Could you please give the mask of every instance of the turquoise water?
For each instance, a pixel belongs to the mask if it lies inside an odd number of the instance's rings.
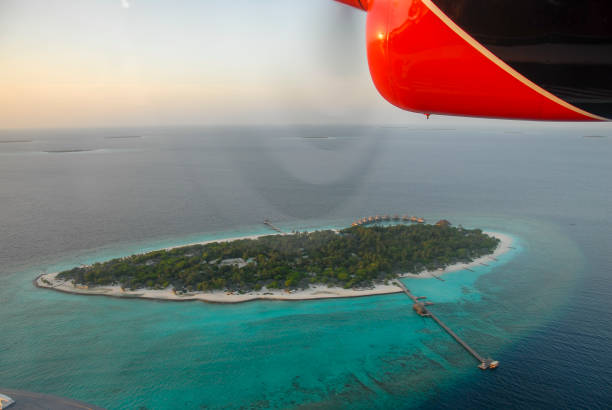
[[[270,408],[305,407],[404,408],[602,408],[612,401],[611,369],[612,255],[611,138],[581,138],[585,135],[609,135],[609,128],[526,123],[441,130],[431,120],[419,129],[390,129],[379,127],[211,128],[112,130],[112,135],[144,135],[132,140],[107,140],[110,130],[0,131],[2,139],[33,139],[29,144],[1,144],[0,175],[0,386],[70,397],[110,408]],[[261,301],[235,305],[145,301],[71,295],[35,288],[31,281],[42,271],[50,272],[142,251],[212,239],[264,233],[264,217],[286,230],[343,227],[362,215],[406,213],[509,234],[516,239],[516,248],[488,267],[448,274],[443,282],[433,279],[404,281],[415,294],[427,296],[438,316],[483,355],[500,360],[500,369],[486,372],[433,321],[414,315],[409,299],[402,295],[296,302]],[[43,155],[42,150],[97,148],[96,155],[79,153]],[[327,139],[301,138],[322,135],[335,137]]]
[[[413,314],[410,301],[403,295],[395,295],[308,302],[253,302],[235,305],[159,302],[78,296],[31,288],[30,279],[36,275],[37,268],[2,278],[5,299],[2,322],[13,330],[4,337],[5,348],[1,353],[3,363],[20,382],[19,387],[73,397],[111,408],[167,408],[208,406],[215,407],[280,407],[311,403],[333,406],[350,404],[362,408],[420,404],[448,384],[461,377],[488,377],[476,368],[477,363],[432,321]],[[404,279],[409,289],[435,302],[435,312],[480,352],[498,359],[510,341],[539,324],[528,316],[537,306],[524,304],[535,298],[551,315],[571,286],[576,254],[555,254],[556,249],[569,249],[563,238],[536,225],[539,235],[534,235],[534,225],[516,223],[502,230],[514,236],[515,248],[488,266],[447,274],[444,282],[433,279]],[[160,241],[151,246],[136,245],[85,254],[79,259],[86,263],[159,247]],[[554,278],[565,282],[555,292],[539,293],[536,288],[553,278],[544,274],[554,268]],[[162,245],[257,233],[256,231],[235,232],[190,237],[184,241],[166,242]],[[62,269],[76,263],[73,256],[47,269]],[[503,227],[492,223],[484,228],[498,230]]]

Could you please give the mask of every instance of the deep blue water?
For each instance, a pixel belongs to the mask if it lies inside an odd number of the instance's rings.
[[[611,248],[612,226],[612,129],[608,126],[499,122],[496,128],[459,126],[440,130],[433,121],[419,128],[355,127],[186,128],[0,131],[0,140],[32,140],[0,145],[0,386],[67,396],[111,408],[285,407],[428,408],[604,408],[612,402],[612,324]],[[474,361],[433,322],[415,315],[407,298],[401,295],[307,302],[258,302],[236,305],[158,302],[69,295],[33,288],[31,281],[37,274],[150,249],[200,240],[266,232],[260,221],[268,217],[287,230],[346,226],[356,217],[379,213],[406,213],[504,232],[514,236],[517,248],[491,266],[449,275],[446,281],[426,280],[408,281],[410,288],[436,302],[435,312],[476,349],[501,361],[499,370],[482,373]],[[107,138],[140,134],[142,138]],[[601,135],[607,138],[582,138],[586,135]],[[78,149],[84,152],[47,152]]]

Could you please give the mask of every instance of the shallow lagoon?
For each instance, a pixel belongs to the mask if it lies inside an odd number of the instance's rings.
[[[515,248],[487,266],[446,274],[443,282],[433,279],[403,279],[415,295],[425,295],[436,304],[432,308],[442,319],[481,353],[501,360],[502,368],[494,372],[481,372],[472,358],[432,321],[418,316],[411,310],[411,301],[403,294],[322,301],[290,302],[252,302],[234,305],[219,305],[196,302],[174,303],[70,295],[32,288],[27,278],[35,277],[35,270],[4,278],[6,288],[20,289],[11,296],[12,315],[3,308],[4,323],[14,329],[8,337],[10,349],[4,351],[3,362],[16,370],[21,380],[20,388],[36,389],[81,399],[112,408],[145,406],[149,408],[249,406],[276,407],[312,403],[335,406],[349,402],[359,408],[416,405],[434,397],[446,384],[467,377],[494,377],[510,364],[504,360],[504,347],[540,323],[529,316],[525,301],[539,298],[549,312],[553,312],[571,283],[543,296],[537,289],[545,280],[540,256],[558,250],[562,237],[551,243],[548,235],[525,240],[520,226],[513,232]],[[128,247],[126,253],[114,253],[108,250],[90,254],[84,263],[130,254],[136,247]],[[576,255],[556,256],[560,268],[565,267],[569,276]],[[73,263],[68,259],[50,269],[61,269]],[[158,247],[158,243],[151,246],[139,246],[138,251]],[[216,236],[207,235],[196,239],[212,239]],[[217,237],[235,236],[236,231]]]

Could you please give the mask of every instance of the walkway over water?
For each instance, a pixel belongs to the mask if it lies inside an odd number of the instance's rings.
[[[281,229],[272,224],[270,220],[266,219],[264,219],[263,224],[267,226],[273,230],[278,232],[280,233],[284,233]]]
[[[463,347],[467,351],[480,362],[478,367],[482,369],[495,368],[498,366],[498,362],[489,358],[485,358],[482,356],[472,348],[462,339],[445,324],[433,313],[424,306],[433,304],[429,302],[424,303],[420,300],[426,298],[422,296],[417,297],[412,294],[401,281],[396,281],[397,284],[414,303],[413,307],[418,314],[424,317],[430,317]]]

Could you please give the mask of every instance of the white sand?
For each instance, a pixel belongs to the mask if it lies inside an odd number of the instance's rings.
[[[250,239],[252,240],[267,236],[288,235],[285,233],[265,233],[267,234],[262,234],[246,236],[229,238],[217,239],[200,242],[196,242],[164,248],[165,250],[169,250],[196,245],[204,245],[212,243],[222,243],[235,241],[237,240]]]
[[[476,259],[469,263],[458,263],[447,267],[443,269],[439,269],[434,271],[423,271],[417,274],[411,273],[400,274],[399,277],[404,278],[427,279],[435,277],[439,277],[446,274],[459,271],[473,269],[483,265],[487,265],[496,261],[497,257],[509,251],[512,245],[512,237],[498,232],[483,232],[487,235],[498,238],[500,242],[494,253]]]
[[[156,300],[185,301],[197,300],[205,302],[218,303],[237,303],[258,300],[305,300],[335,298],[343,298],[400,293],[401,289],[390,281],[388,285],[379,284],[369,288],[362,288],[348,289],[316,285],[304,290],[288,291],[275,289],[271,290],[263,289],[242,294],[227,292],[190,292],[182,294],[175,294],[171,288],[160,290],[145,289],[131,290],[123,290],[118,286],[104,286],[88,288],[74,285],[71,281],[65,281],[57,278],[58,272],[41,275],[35,280],[36,286],[69,293],[88,295],[99,295],[115,297],[152,299]],[[435,271],[424,271],[418,274],[408,273],[399,276],[404,278],[427,279],[453,272],[474,268],[495,260],[500,255],[508,251],[512,243],[512,237],[494,232],[485,232],[489,235],[499,238],[501,242],[493,254],[482,257],[470,263],[460,263]],[[204,244],[214,242],[226,242],[239,239],[254,239],[264,235],[253,236],[201,242]]]

